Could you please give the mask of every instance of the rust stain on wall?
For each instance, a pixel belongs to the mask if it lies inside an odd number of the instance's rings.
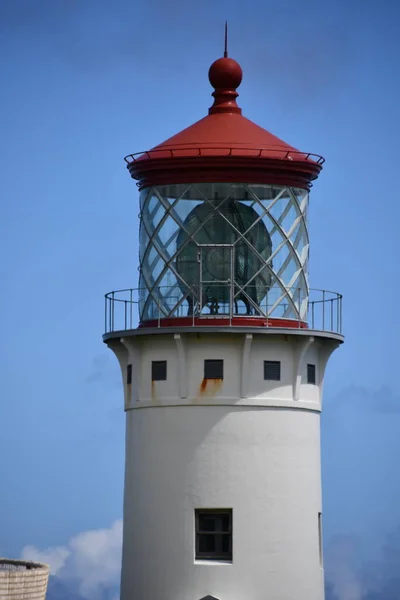
[[[151,399],[154,400],[156,399],[156,385],[155,380],[152,380],[151,385]]]
[[[199,397],[203,397],[205,396],[212,397],[216,395],[221,389],[223,380],[220,378],[216,379],[203,379],[200,385],[199,390]]]

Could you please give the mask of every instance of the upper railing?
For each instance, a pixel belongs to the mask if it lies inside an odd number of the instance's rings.
[[[312,161],[321,165],[326,161],[322,156],[312,153],[302,152],[294,150],[282,150],[278,148],[232,147],[219,146],[214,145],[212,146],[193,146],[170,148],[165,147],[155,148],[151,150],[130,154],[124,157],[128,165],[136,161],[141,157],[148,159],[163,158],[180,158],[190,156],[196,157],[215,156],[242,156],[262,158],[276,158],[289,160]]]
[[[140,322],[139,311],[139,300],[141,293],[149,291],[136,288],[113,291],[105,295],[105,334],[134,329],[139,326],[162,327],[181,324],[185,326],[214,325],[218,319],[218,326],[222,323],[227,326],[253,326],[260,326],[272,328],[283,327],[309,329],[342,334],[342,295],[334,292],[324,290],[310,289],[307,306],[307,320],[285,318],[285,304],[281,304],[282,316],[274,312],[273,317],[268,310],[273,307],[264,303],[258,315],[246,315],[233,312],[216,314],[211,312],[204,313],[193,310],[189,316],[187,312],[170,316],[165,315],[164,309],[165,296],[151,297],[156,306],[156,313],[153,317]]]

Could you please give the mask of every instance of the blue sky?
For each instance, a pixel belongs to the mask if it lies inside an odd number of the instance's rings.
[[[102,342],[104,292],[137,285],[138,194],[122,162],[124,155],[149,148],[205,115],[211,101],[207,72],[211,62],[223,53],[223,20],[229,19],[229,51],[245,71],[238,101],[245,115],[300,149],[323,154],[328,161],[311,195],[311,285],[343,292],[346,344],[331,358],[325,387],[326,409],[323,419],[323,456],[326,542],[338,534],[371,540],[362,550],[369,554],[399,522],[400,489],[394,457],[399,450],[398,316],[397,299],[399,293],[397,231],[400,214],[397,192],[400,74],[399,9],[396,4],[359,1],[266,3],[260,0],[151,1],[144,3],[96,0],[17,0],[0,3],[1,94],[0,98],[2,218],[0,222],[2,323],[0,477],[2,481],[0,555],[19,556],[25,544],[42,549],[66,544],[80,532],[110,527],[122,514],[124,419],[118,366]]]

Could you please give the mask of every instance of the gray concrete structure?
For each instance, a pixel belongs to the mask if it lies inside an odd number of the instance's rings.
[[[43,564],[27,561],[13,560],[0,558],[0,600],[44,600],[46,596],[47,587],[49,575],[49,566]]]

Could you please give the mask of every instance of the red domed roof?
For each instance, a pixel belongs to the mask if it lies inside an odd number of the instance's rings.
[[[209,70],[209,79],[214,88],[214,103],[207,116],[148,151],[126,157],[128,168],[133,178],[138,179],[140,188],[155,185],[178,183],[207,182],[229,182],[264,183],[302,187],[309,187],[312,180],[317,177],[322,167],[323,159],[319,156],[301,152],[243,116],[236,102],[238,94],[236,90],[242,79],[242,70],[239,63],[225,56],[213,62]]]

